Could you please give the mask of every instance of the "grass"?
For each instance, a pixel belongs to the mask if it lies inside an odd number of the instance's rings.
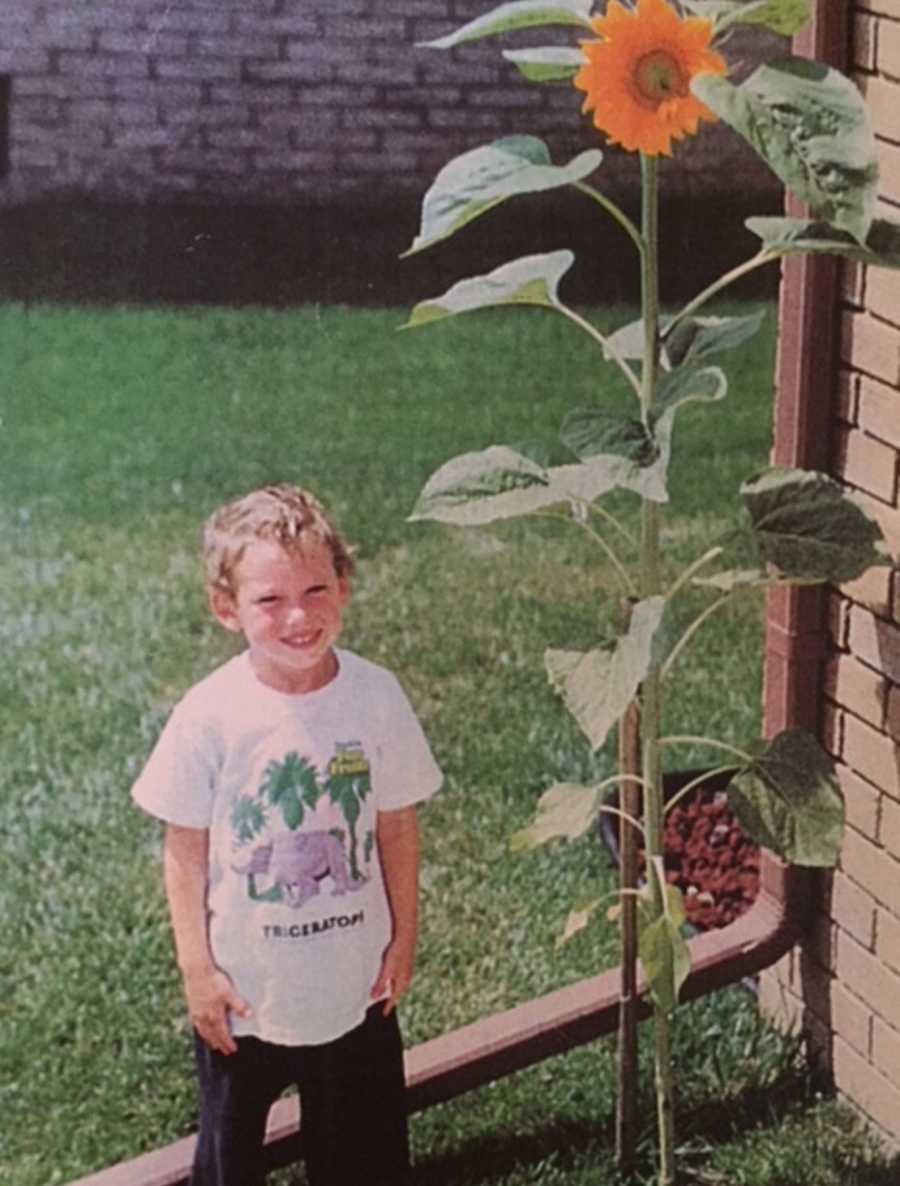
[[[399,672],[422,717],[448,781],[425,812],[422,940],[417,980],[402,1013],[407,1042],[416,1042],[613,965],[616,934],[600,923],[559,950],[554,944],[571,903],[613,886],[609,867],[594,838],[516,858],[507,852],[508,835],[528,820],[541,789],[560,779],[583,780],[612,769],[609,750],[593,755],[547,685],[541,664],[544,646],[588,646],[608,632],[619,595],[609,568],[578,529],[543,522],[469,533],[403,522],[428,474],[451,455],[497,442],[535,442],[555,454],[558,424],[569,406],[594,400],[590,347],[570,326],[530,312],[470,319],[418,334],[396,334],[402,316],[394,312],[104,311],[9,306],[0,311],[0,356],[5,362],[0,440],[0,624],[6,661],[0,674],[0,1115],[0,1179],[9,1186],[53,1186],[186,1134],[195,1118],[188,1034],[171,954],[158,862],[159,828],[131,808],[127,792],[171,706],[184,689],[232,651],[204,608],[195,553],[199,520],[224,499],[272,479],[300,480],[321,493],[360,552],[345,642]],[[745,1186],[787,1185],[780,1164],[822,1165],[812,1186],[879,1186],[880,1163],[831,1101],[818,1097],[793,1048],[757,1023],[748,994],[735,991],[692,1005],[680,1014],[683,1130],[697,1181]],[[608,1146],[613,1089],[610,1050],[600,1042],[430,1111],[413,1123],[421,1182],[485,1184],[564,1183],[613,1182]],[[735,518],[735,484],[764,463],[769,447],[773,322],[730,360],[732,391],[725,406],[682,415],[664,557],[674,572]],[[749,601],[709,621],[697,661],[684,664],[666,727],[742,740],[758,729],[761,608]],[[676,764],[693,765],[704,755],[686,751]],[[629,315],[621,309],[603,314],[610,325]]]

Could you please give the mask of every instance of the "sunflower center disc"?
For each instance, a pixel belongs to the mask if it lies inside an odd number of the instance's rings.
[[[634,83],[641,100],[654,108],[665,101],[688,95],[688,80],[682,72],[679,62],[666,50],[655,50],[642,56],[636,64],[634,72]]]

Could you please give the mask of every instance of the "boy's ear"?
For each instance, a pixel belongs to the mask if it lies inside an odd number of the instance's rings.
[[[240,632],[241,628],[235,600],[232,594],[219,588],[211,587],[207,589],[208,603],[211,611],[220,624],[228,630],[234,632]]]

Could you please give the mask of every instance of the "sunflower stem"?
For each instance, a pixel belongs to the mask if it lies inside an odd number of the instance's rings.
[[[647,249],[642,259],[642,280],[641,291],[644,344],[642,380],[642,411],[646,422],[650,421],[655,403],[660,352],[659,247],[659,181],[657,157],[641,153],[642,190],[642,236]],[[663,799],[659,739],[661,728],[661,678],[657,670],[649,674],[643,684],[641,714],[643,757],[643,777],[646,785],[645,818],[648,863],[663,856]],[[659,1186],[671,1186],[675,1176],[674,1089],[669,1015],[657,1005],[654,1010],[655,1056],[655,1076],[659,1149]],[[641,594],[644,599],[661,592],[660,560],[660,505],[646,498],[642,501],[641,574]],[[649,879],[656,915],[665,909],[665,897],[657,879]]]
[[[682,321],[696,312],[715,295],[739,279],[760,267],[765,266],[780,259],[785,252],[770,249],[761,249],[757,254],[724,274],[688,302],[667,324],[662,334],[664,341]]]

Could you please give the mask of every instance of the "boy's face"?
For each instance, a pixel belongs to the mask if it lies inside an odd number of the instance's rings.
[[[273,541],[260,540],[249,543],[234,573],[235,596],[216,589],[210,592],[210,605],[216,617],[228,630],[244,633],[254,670],[262,682],[284,693],[312,692],[332,680],[338,669],[332,648],[340,633],[343,610],[349,598],[348,580],[337,576],[329,547],[313,536],[299,548],[290,550]]]

